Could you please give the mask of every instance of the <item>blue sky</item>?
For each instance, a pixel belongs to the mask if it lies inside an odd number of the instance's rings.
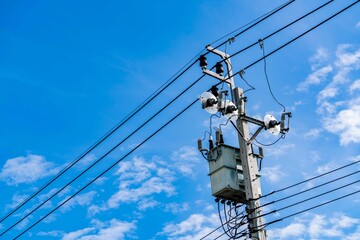
[[[0,2],[0,190],[0,217],[4,216],[81,154],[126,116],[209,44],[280,5],[286,1],[177,1],[76,1],[5,1]],[[69,202],[23,235],[21,239],[199,239],[220,225],[215,201],[211,194],[207,162],[197,150],[197,139],[210,129],[210,115],[203,110],[199,102]],[[360,26],[359,9],[357,5],[267,58],[267,73],[275,96],[293,115],[286,138],[272,146],[264,148],[265,157],[262,163],[262,190],[265,194],[341,166],[360,160]],[[360,239],[359,194],[267,226],[268,239]],[[5,234],[3,239],[12,239],[127,153],[218,81],[206,76],[157,117],[146,125],[88,172],[33,214]],[[113,135],[60,178],[14,214],[0,223],[0,232],[4,231],[104,154],[203,74],[197,63],[180,78]],[[282,11],[219,49],[231,54],[262,38],[325,2],[321,1],[297,0]],[[255,90],[247,92],[247,114],[260,119],[269,112],[279,119],[282,109],[270,95],[266,81],[263,61],[246,70],[245,79],[254,86]],[[265,51],[270,52],[351,3],[337,0],[315,14],[264,41]],[[358,190],[360,185],[355,184],[333,193],[265,217],[266,223]],[[332,174],[262,200],[266,203],[351,173],[359,169],[357,164]],[[303,196],[266,206],[263,211],[268,212],[357,180],[359,176],[355,175]],[[232,58],[233,71],[237,72],[263,56],[262,49],[257,45],[247,51]],[[229,123],[222,127],[226,144],[237,146],[237,133]],[[257,139],[263,143],[273,143],[277,138],[263,131]],[[224,118],[212,121],[212,130],[228,121]],[[237,75],[235,81],[237,86],[247,89],[245,82]],[[208,55],[209,66],[219,60],[213,55]],[[217,231],[207,239],[214,239],[223,232]]]

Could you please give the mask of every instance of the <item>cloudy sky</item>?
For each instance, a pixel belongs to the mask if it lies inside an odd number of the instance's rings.
[[[237,146],[237,133],[224,117],[212,117],[201,108],[200,101],[158,132],[161,127],[218,81],[208,76],[201,79],[154,118],[152,116],[203,75],[197,63],[149,103],[145,100],[197,57],[207,44],[218,45],[241,31],[241,27],[286,2],[285,0],[267,1],[262,0],[250,1],[151,1],[15,1],[5,0],[0,2],[0,218],[0,233],[4,239],[11,239],[23,233],[20,239],[182,239],[199,239],[221,226],[216,205],[211,193],[208,164],[197,150],[197,139],[205,136],[204,147],[210,131],[213,135],[216,128],[222,128],[226,144]],[[242,77],[256,89],[247,92],[247,114],[261,120],[265,114],[272,114],[279,119],[284,106],[292,115],[290,129],[285,138],[272,145],[278,139],[263,130],[256,140],[265,145],[261,171],[262,193],[267,194],[360,160],[360,3],[268,57],[265,64],[261,61],[247,69]],[[266,227],[268,239],[360,239],[360,195],[356,194],[308,211],[304,210],[359,191],[359,164],[354,165],[286,190],[277,192],[260,200],[264,204],[263,213],[276,212],[265,216],[264,221],[269,223],[278,219],[282,220]],[[288,42],[353,2],[349,0],[335,0],[321,10],[264,41],[262,50],[259,44],[231,58],[234,73],[240,71],[267,54]],[[219,50],[232,54],[263,38],[327,1],[298,0],[250,30],[221,46]],[[136,109],[141,110],[109,137],[51,184],[16,211],[12,211],[53,178]],[[290,198],[286,197],[336,179],[340,180]],[[235,80],[236,85],[247,90],[251,88],[237,74]],[[28,231],[24,231],[65,201],[67,202]],[[214,239],[224,233],[218,229],[204,239]],[[212,66],[219,60],[215,55],[208,54],[208,63]],[[72,180],[95,162],[100,162],[73,182]],[[266,74],[275,99],[271,96],[266,79]],[[217,239],[229,239],[225,234]],[[253,133],[256,126],[249,126]],[[37,211],[31,211],[44,203]],[[76,196],[67,201],[76,192]]]

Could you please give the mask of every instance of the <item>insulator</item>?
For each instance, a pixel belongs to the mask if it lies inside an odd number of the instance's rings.
[[[214,148],[214,144],[212,138],[212,136],[210,136],[209,141],[209,150],[212,150]]]
[[[263,158],[264,157],[263,148],[261,147],[259,147],[259,158]]]
[[[217,130],[216,133],[216,144],[223,144],[224,143],[223,136],[223,135],[220,130]]]
[[[198,139],[198,149],[200,152],[203,148],[202,147],[202,139]]]
[[[200,66],[202,69],[206,69],[207,67],[207,58],[203,55],[202,54],[199,58]]]
[[[285,119],[286,117],[284,112],[281,116],[281,123],[280,128],[281,130],[285,129]]]
[[[223,75],[224,69],[223,71],[223,66],[221,62],[217,62],[215,66],[216,70],[216,73],[220,75],[221,77]]]
[[[228,114],[233,112],[237,110],[236,106],[232,105],[228,106],[226,108],[225,114]]]
[[[211,93],[216,97],[218,97],[219,96],[218,89],[214,84],[211,88]]]

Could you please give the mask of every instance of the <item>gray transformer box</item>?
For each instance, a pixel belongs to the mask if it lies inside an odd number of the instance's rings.
[[[242,166],[240,156],[240,152],[239,148],[237,148],[223,144],[220,144],[214,148],[209,151],[208,157],[209,169],[209,173],[211,185],[212,195],[219,198],[233,201],[243,203],[245,203],[246,199],[244,181],[243,183],[244,178]]]

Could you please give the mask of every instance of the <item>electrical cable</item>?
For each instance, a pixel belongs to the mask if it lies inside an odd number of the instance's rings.
[[[29,216],[49,201],[63,190],[74,182],[89,170],[97,164],[108,155],[122,144],[153,119],[169,106],[192,87],[202,79],[205,75],[202,75],[184,90],[174,98],[167,104],[156,113],[148,119],[141,125],[121,141],[117,144],[105,154],[89,166],[61,188],[58,190],[39,205],[35,208],[29,212],[19,220],[0,234],[0,237],[10,230]]]
[[[111,135],[121,127],[132,118],[141,110],[151,102],[165,90],[171,85],[186,72],[197,62],[197,56],[203,52],[201,51],[186,64],[176,73],[167,81],[161,86],[152,94],[141,103],[131,112],[124,118],[95,143],[91,146],[84,152],[72,162],[64,168],[51,179],[46,183],[18,205],[3,217],[1,218],[0,223],[1,223],[21,208],[32,199],[40,193],[61,176],[67,172],[71,168],[88,154],[102,143]],[[196,59],[196,61],[193,60]]]
[[[201,238],[198,240],[202,240],[209,236],[213,233],[217,231],[218,230],[223,227],[223,224],[220,224],[222,225],[218,227]],[[241,213],[237,215],[230,219],[228,220],[231,221],[235,219],[235,218],[241,215]],[[225,225],[227,222],[224,222]]]
[[[244,91],[243,94],[244,94],[249,91],[255,90],[256,88],[249,83],[244,77],[243,75],[245,74],[245,71],[241,71],[239,74],[241,79],[247,84],[250,88]]]
[[[263,224],[257,227],[259,228],[254,230],[255,231],[259,231],[265,228],[265,227],[275,223],[278,222],[282,221],[286,219],[300,214],[317,208],[334,202],[359,193],[360,193],[360,190],[357,190],[357,191],[350,193],[334,199],[330,200],[314,206],[297,212],[286,216],[276,220],[272,221],[268,223]]]
[[[272,52],[263,57],[264,58],[265,58],[271,55],[277,51],[281,49],[297,39],[311,31],[325,22],[329,20],[342,12],[346,10],[354,5],[360,1],[356,1],[356,2],[352,4],[346,8],[329,18],[311,29],[301,35],[284,45]],[[246,69],[257,63],[258,62],[254,63],[245,68]],[[19,204],[20,207],[14,211],[14,212],[23,206],[23,205]],[[141,108],[140,108],[134,113],[136,114]],[[8,216],[4,218],[1,221],[5,220]],[[196,63],[194,62],[189,68]],[[161,93],[158,93],[154,95],[156,96]],[[160,91],[160,92],[164,90],[164,89]],[[38,193],[34,195],[34,196],[38,194]],[[42,191],[43,189],[39,190]],[[262,60],[261,58],[260,61]],[[178,78],[177,76],[176,79]],[[46,188],[48,185],[45,187]],[[12,213],[9,215],[10,216]],[[131,116],[133,116],[132,114]],[[32,196],[31,198],[33,198]]]
[[[275,35],[285,29],[296,23],[314,13],[321,9],[329,4],[335,0],[331,0],[316,8],[304,15],[298,18],[286,25],[272,33],[262,38],[263,41]],[[257,41],[248,46],[236,52],[228,57],[229,58],[231,58],[245,51],[258,44],[258,41]],[[219,62],[222,62],[226,60],[226,59],[223,60]],[[240,71],[244,71],[244,68],[243,70]]]
[[[281,134],[283,135],[279,136],[279,138],[273,142],[268,144],[266,144],[259,142],[255,137],[254,141],[260,145],[263,146],[267,147],[270,146],[274,145],[282,139],[286,138],[285,137],[285,134]],[[258,147],[260,147],[255,144],[254,145]]]
[[[324,173],[318,175],[302,181],[292,185],[285,187],[281,189],[276,190],[262,196],[256,199],[250,199],[253,200],[258,200],[258,199],[267,197],[276,193],[281,192],[300,185],[313,180],[324,176],[338,171],[356,164],[360,163],[360,160],[358,160],[356,161],[351,163],[337,168]]]
[[[336,191],[342,189],[360,182],[360,180],[357,180],[339,187],[335,188],[330,190],[305,199],[294,203],[278,209],[262,214],[252,218],[251,217],[249,221],[266,216],[272,214],[276,213],[281,211],[298,205],[303,203],[314,199],[328,194]]]
[[[292,3],[296,1],[295,0],[291,0],[283,4],[271,11],[263,17],[260,17],[260,19],[254,23],[250,25],[250,26],[238,33],[234,35],[235,36],[231,38],[234,39],[240,35],[244,33],[257,25],[268,18],[286,7]],[[228,40],[216,46],[215,49],[217,49],[222,46],[228,42]],[[233,33],[234,32],[232,32],[221,38],[222,39],[229,35]],[[214,43],[218,41],[218,40],[214,42],[212,43]],[[205,55],[209,53],[207,51],[207,53]],[[252,22],[255,21],[254,19]],[[247,23],[245,26],[248,25]],[[237,31],[236,29],[235,31]]]
[[[271,86],[268,76],[267,71],[267,63],[266,58],[263,59],[264,63],[264,72],[268,88],[271,95],[274,100],[277,104],[283,108],[283,112],[286,112],[286,109],[284,105],[278,101],[276,97],[274,95]],[[264,42],[265,41],[261,40],[260,45],[262,50],[263,56],[264,58],[265,56],[265,49]]]
[[[149,136],[135,147],[105,170],[103,172],[93,179],[88,183],[77,191],[56,207],[49,212],[34,223],[30,226],[28,227],[15,237],[14,240],[17,239],[42,221],[50,215],[77,195],[109,171],[114,167],[120,162],[131,154],[141,146],[153,137],[182,114],[195,104],[198,100],[197,98],[196,100],[191,103],[186,107],[167,122]]]
[[[295,196],[297,196],[306,192],[312,191],[313,190],[335,182],[351,176],[356,174],[360,172],[360,170],[351,173],[326,182],[321,184],[307,189],[290,195],[276,200],[262,205],[262,206],[257,207],[254,209],[262,208],[262,207],[270,205],[287,199],[291,198]]]
[[[307,34],[317,28],[330,20],[335,17],[354,6],[356,4],[360,2],[360,0],[357,0],[351,4],[334,14],[324,20],[296,37],[287,42],[274,50],[267,54],[263,57],[255,61],[247,66],[241,70],[230,76],[224,79],[224,81],[225,81],[245,70],[250,68],[258,63],[263,60],[263,59],[268,57],[279,51],[290,44]]]

